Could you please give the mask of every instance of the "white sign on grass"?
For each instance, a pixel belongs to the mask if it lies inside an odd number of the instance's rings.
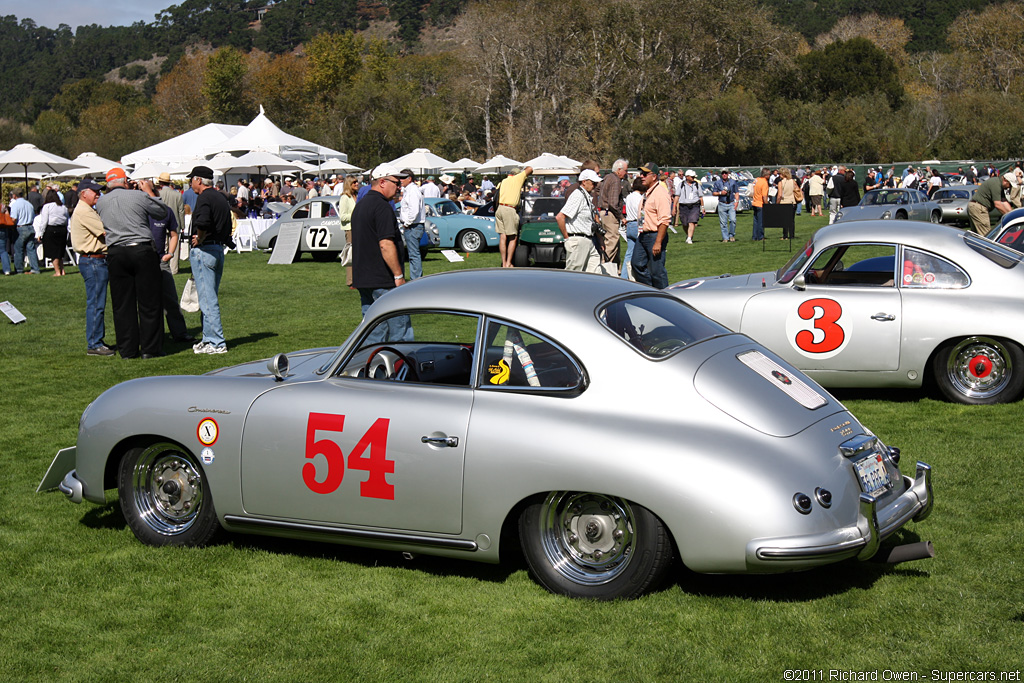
[[[11,322],[16,324],[25,321],[26,317],[12,304],[8,301],[0,302],[0,309],[11,321]]]

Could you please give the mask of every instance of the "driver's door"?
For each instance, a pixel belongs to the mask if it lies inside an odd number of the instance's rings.
[[[801,289],[792,283],[787,287],[762,290],[746,302],[739,330],[767,346],[802,370],[881,371],[897,370],[899,366],[902,317],[901,296],[895,282],[895,245],[844,245],[826,250],[811,262],[803,273],[808,283]]]

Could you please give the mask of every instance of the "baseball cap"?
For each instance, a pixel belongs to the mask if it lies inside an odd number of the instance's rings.
[[[657,164],[652,163],[648,163],[640,166],[639,170],[644,173],[652,173],[659,174],[661,170]]]
[[[586,169],[581,172],[578,178],[580,182],[587,180],[597,183],[601,182],[600,176],[594,171],[590,169]]]
[[[696,173],[692,170],[687,170],[684,175],[684,177],[696,177]]]
[[[108,183],[114,180],[119,179],[126,179],[127,177],[126,173],[124,169],[119,167],[115,167],[107,171],[105,178]]]
[[[206,166],[195,166],[187,177],[190,178],[197,177],[212,180],[214,176],[214,171],[210,168]]]
[[[81,192],[85,190],[92,190],[98,194],[100,193],[102,188],[94,181],[92,179],[86,178],[78,183],[78,191]]]
[[[370,176],[372,182],[389,176],[398,179],[402,179],[408,177],[392,165],[388,163],[383,163],[372,169]]]

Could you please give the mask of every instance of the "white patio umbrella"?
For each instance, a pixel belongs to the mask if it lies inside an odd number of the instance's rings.
[[[25,181],[25,191],[28,192],[28,183],[29,173],[37,173],[42,175],[59,173],[78,166],[76,163],[63,157],[46,152],[29,143],[23,143],[0,155],[0,174],[9,177],[23,176]]]
[[[565,170],[567,175],[578,174],[579,163],[567,157],[546,153],[541,154],[541,155],[523,163],[523,167],[531,166],[535,170],[543,170],[547,171],[556,170]]]
[[[169,165],[161,163],[145,163],[136,167],[128,176],[131,180],[136,180],[152,178],[156,178],[162,173],[172,171]]]
[[[461,173],[474,172],[479,168],[480,164],[468,158],[462,158],[441,169],[444,172],[459,172]]]
[[[341,171],[347,173],[361,172],[365,169],[347,163],[336,158],[331,158],[319,166],[320,171],[333,171],[331,172]]]
[[[63,175],[69,176],[73,174],[77,177],[100,177],[105,176],[108,171],[113,168],[121,168],[123,171],[126,167],[120,163],[100,156],[92,152],[84,152],[76,157],[73,161],[78,167],[64,172]]]
[[[417,148],[410,153],[388,162],[400,170],[407,169],[411,170],[419,175],[430,173],[438,173],[441,169],[450,165],[450,162],[439,156],[430,152],[430,150],[425,148]]]
[[[503,173],[512,168],[524,167],[522,163],[502,155],[498,155],[482,163],[475,171],[477,173]]]

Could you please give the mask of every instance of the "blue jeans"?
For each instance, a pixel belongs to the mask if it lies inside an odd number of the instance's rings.
[[[635,220],[626,222],[626,240],[627,244],[625,254],[621,268],[620,277],[629,279],[628,266],[631,262],[634,249],[639,234],[638,221]]]
[[[40,273],[37,251],[37,243],[33,226],[18,226],[18,237],[15,243],[14,254],[14,267],[18,273],[24,273],[24,258],[27,252],[30,268],[33,273]]]
[[[104,316],[107,294],[107,288],[109,276],[106,259],[81,256],[79,260],[79,269],[84,281],[86,292],[86,326],[87,348],[92,349],[98,348],[104,344],[105,324]]]
[[[656,258],[653,254],[653,249],[657,236],[657,231],[649,231],[640,233],[632,255],[632,263],[633,275],[637,282],[649,285],[662,290],[668,286],[668,278],[665,263],[665,259],[669,238],[667,233],[662,243],[662,250]]]
[[[763,225],[763,207],[752,207],[753,215],[753,220],[752,239],[756,241],[763,240],[764,238]]]
[[[0,262],[2,262],[2,269],[4,274],[9,274],[11,271],[11,259],[8,253],[8,226],[0,226]]]
[[[409,280],[411,281],[422,277],[422,262],[420,250],[420,242],[424,233],[424,223],[417,223],[409,226],[404,229],[404,237],[408,256],[410,276]]]
[[[735,204],[731,202],[729,203],[719,203],[717,210],[719,219],[723,242],[727,240],[735,237],[736,225],[736,217]]]
[[[398,315],[390,318],[375,327],[366,340],[365,344],[376,344],[388,342],[415,341],[409,315]],[[393,288],[359,288],[362,315],[365,320],[367,311],[373,302],[390,292]]]
[[[211,244],[194,247],[190,250],[190,261],[200,306],[203,335],[202,341],[217,346],[223,346],[225,343],[218,298],[219,287],[223,271],[224,259],[224,246],[219,244]]]

